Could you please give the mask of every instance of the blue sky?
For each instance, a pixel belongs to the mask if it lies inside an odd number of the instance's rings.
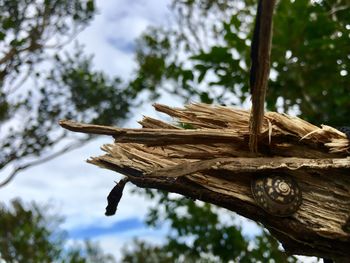
[[[89,239],[109,234],[118,234],[127,232],[131,230],[144,230],[148,228],[141,219],[136,217],[132,218],[132,217],[127,219],[121,220],[115,222],[111,225],[107,226],[102,226],[95,224],[81,227],[77,227],[73,229],[68,233],[70,238],[75,239]]]

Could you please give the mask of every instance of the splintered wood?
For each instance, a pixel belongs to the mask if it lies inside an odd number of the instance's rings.
[[[188,197],[205,201],[224,207],[263,224],[280,240],[287,251],[296,254],[312,255],[342,259],[349,257],[350,234],[344,230],[344,225],[350,216],[350,175],[349,140],[345,134],[334,128],[325,125],[317,127],[299,118],[273,112],[265,113],[258,145],[259,153],[252,153],[249,149],[249,122],[250,112],[223,106],[214,106],[203,104],[191,104],[181,108],[172,108],[164,105],[154,104],[155,109],[174,118],[174,122],[170,123],[146,117],[140,122],[142,129],[129,129],[77,123],[70,121],[60,121],[62,127],[78,132],[109,135],[114,137],[115,141],[102,147],[107,154],[91,158],[88,162],[103,168],[114,170],[127,176],[131,182],[140,187],[154,188],[179,193]],[[278,218],[268,215],[256,205],[251,192],[250,181],[256,173],[286,173],[293,177],[301,188],[303,200],[300,209],[292,216],[285,218]]]

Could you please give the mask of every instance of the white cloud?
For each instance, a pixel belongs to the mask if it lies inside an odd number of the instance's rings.
[[[167,7],[170,1],[146,0],[131,1],[125,0],[118,0],[116,1],[97,1],[99,13],[89,27],[79,35],[78,40],[86,45],[86,51],[94,55],[94,60],[96,67],[113,76],[120,76],[124,79],[128,79],[135,65],[134,60],[134,55],[125,47],[133,46],[137,37],[139,37],[146,28],[151,25],[158,25],[167,22]]]

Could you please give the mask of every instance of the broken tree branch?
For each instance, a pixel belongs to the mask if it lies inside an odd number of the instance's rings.
[[[350,234],[349,230],[350,204],[350,162],[349,157],[350,143],[346,134],[329,126],[318,127],[299,118],[273,112],[268,112],[264,115],[259,143],[259,154],[253,154],[249,148],[249,112],[228,107],[199,104],[191,104],[182,109],[156,104],[154,108],[175,118],[180,123],[192,129],[186,130],[179,125],[171,124],[146,117],[140,122],[142,129],[126,129],[76,123],[68,121],[61,122],[65,127],[75,131],[99,134],[107,134],[113,137],[115,141],[102,147],[105,154],[101,156],[90,158],[89,163],[124,174],[130,182],[140,187],[159,189],[181,194],[187,197],[218,205],[263,224],[282,244],[286,251],[293,254],[308,255],[334,259],[345,262],[350,258]],[[302,197],[301,205],[295,213],[286,217],[281,217],[269,214],[257,204],[252,193],[251,183],[257,176],[289,176],[298,184]]]

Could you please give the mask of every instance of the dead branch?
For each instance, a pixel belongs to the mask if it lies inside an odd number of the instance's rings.
[[[270,68],[270,59],[272,35],[272,21],[275,3],[275,0],[259,0],[252,43],[251,50],[251,56],[250,83],[252,98],[252,110],[250,120],[250,132],[249,147],[252,152],[257,152],[258,148],[258,140],[261,130],[264,113],[265,100]]]
[[[61,125],[73,131],[109,135],[115,138],[114,142],[101,148],[107,154],[97,157],[89,158],[89,163],[124,174],[130,182],[140,187],[162,189],[223,207],[263,224],[282,244],[286,251],[294,254],[309,255],[346,261],[350,256],[350,234],[347,226],[350,215],[350,176],[349,141],[347,135],[336,129],[325,125],[317,127],[299,118],[272,112],[265,113],[262,123],[262,131],[259,138],[259,155],[250,152],[249,145],[249,112],[221,106],[213,106],[202,104],[191,104],[181,108],[172,108],[167,106],[156,104],[154,108],[175,118],[177,122],[171,124],[146,117],[140,123],[143,129],[127,129],[76,123],[62,120]],[[257,204],[252,193],[251,182],[257,176],[275,175],[289,175],[297,182],[302,193],[302,203],[296,213],[286,217],[280,217],[269,214]],[[179,124],[183,124],[192,129],[183,129]]]

